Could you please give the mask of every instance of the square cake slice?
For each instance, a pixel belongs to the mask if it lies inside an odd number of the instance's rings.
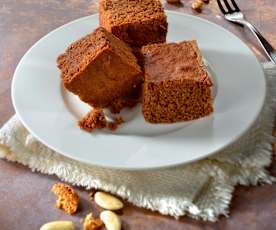
[[[98,28],[92,33],[84,37],[70,45],[64,54],[60,55],[57,60],[59,69],[61,70],[61,76],[65,88],[77,95],[78,95],[81,100],[95,107],[106,107],[111,106],[113,102],[122,98],[126,98],[129,94],[133,95],[134,90],[138,90],[143,78],[141,69],[129,46],[103,28]]]
[[[144,61],[145,81],[143,87],[143,94],[142,99],[143,109],[143,113],[145,120],[151,123],[171,123],[179,121],[187,121],[203,117],[209,114],[213,111],[211,87],[213,86],[206,70],[198,47],[196,41],[185,41],[180,43],[160,44],[155,44],[142,47],[142,53],[144,57]]]
[[[100,0],[100,5],[99,9],[100,15],[100,25],[133,47],[140,47],[148,44],[165,42],[166,40],[167,28],[168,26],[165,13],[161,3],[159,0]]]

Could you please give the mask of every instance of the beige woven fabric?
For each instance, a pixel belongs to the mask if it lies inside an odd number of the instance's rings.
[[[276,101],[276,68],[269,64],[265,68],[268,84],[268,96],[263,110],[258,120],[250,130],[235,143],[223,151],[209,158],[186,165],[168,169],[147,171],[125,171],[108,169],[86,165],[65,157],[51,150],[40,143],[25,129],[15,115],[0,129],[0,157],[5,159],[23,164],[36,171],[46,174],[54,174],[64,181],[88,188],[99,188],[116,194],[138,206],[157,211],[161,213],[177,217],[185,215],[206,220],[215,221],[219,215],[227,215],[230,202],[235,185],[240,184],[247,185],[261,183],[271,183],[276,180],[264,169],[271,163],[272,148],[271,144],[274,139],[272,133],[274,114],[273,107]]]

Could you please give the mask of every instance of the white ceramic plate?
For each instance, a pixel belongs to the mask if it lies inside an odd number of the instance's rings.
[[[168,41],[180,41],[190,39],[196,39],[212,74],[216,86],[215,111],[211,116],[191,122],[185,122],[169,125],[152,125],[145,122],[142,116],[140,107],[123,111],[123,116],[127,122],[114,133],[104,130],[90,134],[79,129],[76,121],[88,110],[88,106],[80,101],[77,97],[64,90],[59,75],[59,71],[56,65],[56,57],[63,52],[70,43],[90,32],[98,26],[98,14],[82,18],[60,27],[39,40],[25,55],[20,62],[15,72],[12,84],[12,99],[17,114],[29,131],[47,146],[71,158],[94,165],[124,169],[144,169],[178,165],[196,160],[205,157],[222,149],[240,137],[253,123],[257,117],[263,105],[266,91],[264,74],[261,66],[257,59],[247,46],[239,39],[231,33],[219,26],[202,19],[193,16],[167,11],[169,26]]]

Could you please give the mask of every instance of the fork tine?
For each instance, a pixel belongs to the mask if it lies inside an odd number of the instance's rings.
[[[236,11],[240,11],[240,10],[237,4],[236,4],[235,0],[231,0],[232,4],[234,7]]]
[[[220,0],[217,0],[218,5],[223,14],[227,14],[227,13],[222,5]]]
[[[233,13],[234,12],[228,2],[228,0],[223,0],[226,7],[228,9],[228,13]]]

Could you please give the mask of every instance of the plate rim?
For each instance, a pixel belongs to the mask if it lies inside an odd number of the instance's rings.
[[[43,36],[32,45],[21,58],[17,65],[12,78],[11,88],[11,92],[12,104],[15,110],[17,116],[22,123],[25,128],[40,142],[47,147],[52,150],[63,156],[91,166],[96,167],[116,170],[131,171],[157,170],[163,169],[167,169],[185,165],[194,162],[198,161],[222,151],[226,148],[231,145],[235,142],[249,130],[254,124],[258,118],[264,106],[265,101],[267,94],[267,82],[264,71],[263,67],[257,57],[247,44],[240,38],[236,35],[222,26],[206,19],[193,15],[185,13],[175,11],[171,10],[165,10],[166,14],[172,14],[179,15],[202,21],[203,22],[209,24],[235,37],[241,44],[245,45],[247,49],[258,64],[258,66],[261,71],[265,90],[263,96],[261,105],[258,110],[251,122],[248,124],[246,128],[237,135],[232,138],[229,142],[222,147],[207,154],[182,162],[159,166],[146,167],[140,166],[141,167],[115,166],[94,164],[90,162],[87,162],[81,158],[75,157],[63,152],[52,146],[45,141],[36,134],[23,119],[16,105],[14,93],[15,77],[18,70],[25,56],[40,42],[44,39],[62,28],[86,19],[92,17],[98,16],[98,13],[78,18],[62,25],[51,31]]]

